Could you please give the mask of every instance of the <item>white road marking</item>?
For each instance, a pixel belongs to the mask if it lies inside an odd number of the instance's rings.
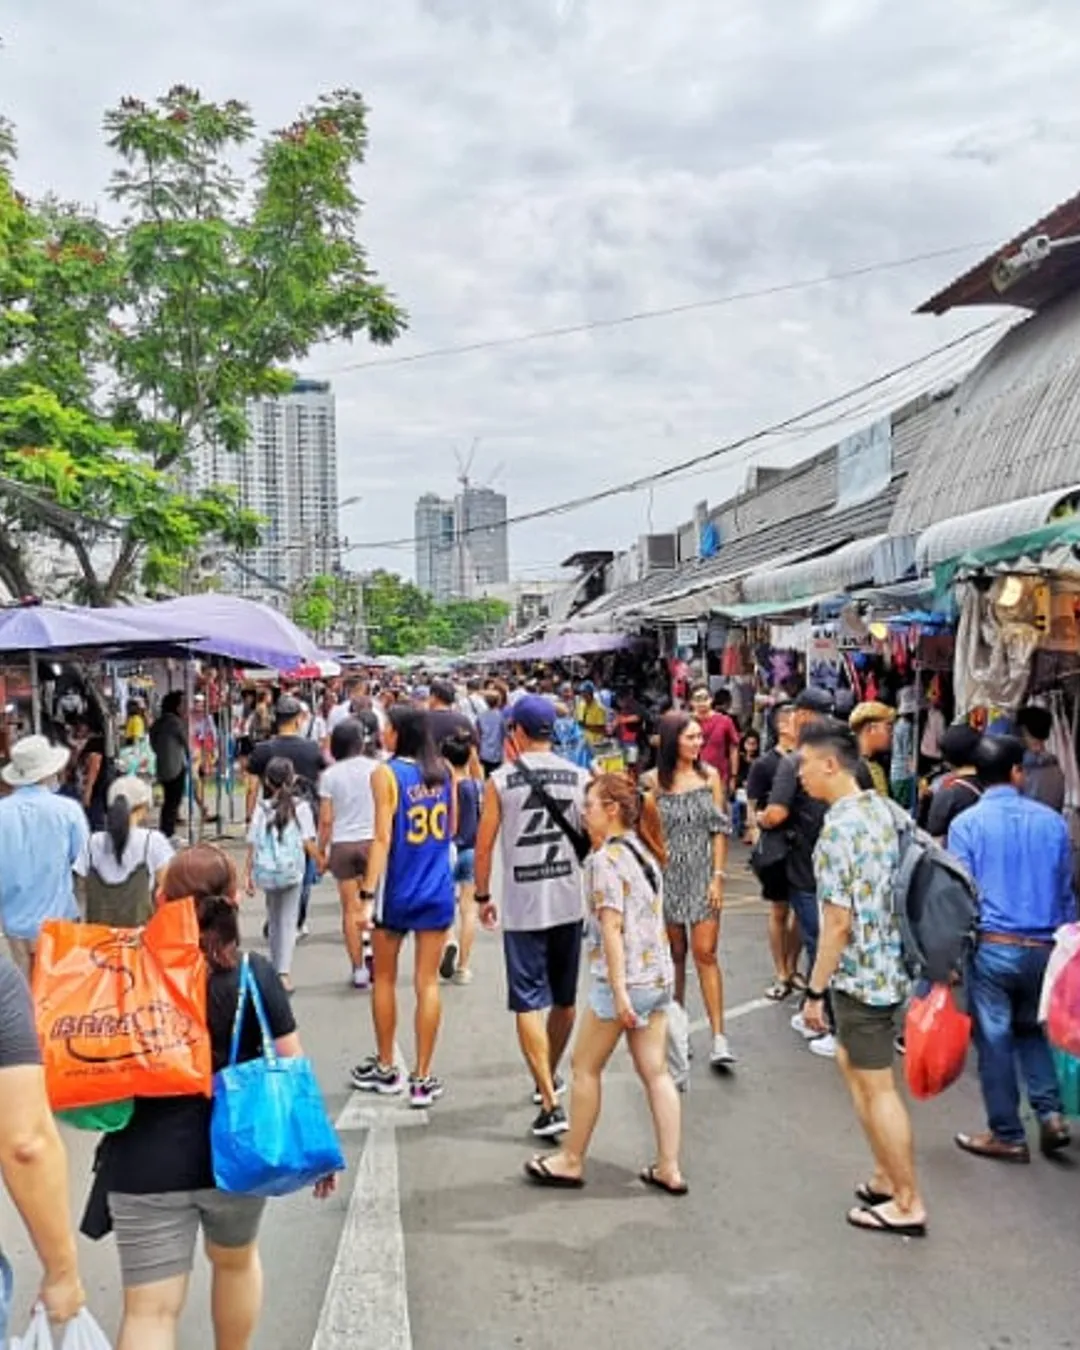
[[[776,1006],[774,1001],[762,997],[753,999],[725,1010],[725,1024],[730,1021],[737,1020],[755,1011],[770,1007]],[[692,1035],[708,1028],[710,1024],[707,1018],[700,1018],[691,1023],[689,1029]]]
[[[400,1210],[398,1159],[395,1129],[381,1124],[369,1131],[361,1159],[311,1350],[413,1350],[408,1305],[404,1239]]]

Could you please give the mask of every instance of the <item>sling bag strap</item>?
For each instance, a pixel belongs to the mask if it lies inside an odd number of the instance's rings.
[[[570,843],[579,864],[583,863],[592,850],[588,837],[569,822],[565,814],[564,805],[552,796],[539,778],[528,767],[520,757],[515,766],[532,789],[540,798],[553,821]]]

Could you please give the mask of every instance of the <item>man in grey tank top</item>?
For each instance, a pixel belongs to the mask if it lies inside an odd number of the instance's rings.
[[[490,892],[495,845],[500,842],[503,871],[501,895],[503,938],[511,1011],[515,1014],[520,1045],[535,1082],[540,1111],[531,1129],[535,1137],[552,1138],[566,1131],[567,1117],[557,1100],[562,1088],[555,1075],[573,1028],[584,917],[581,867],[570,833],[583,834],[582,816],[589,773],[554,754],[551,747],[556,711],[551,700],[529,694],[514,704],[511,740],[519,758],[502,766],[490,778],[490,790],[486,792],[476,845],[476,899],[484,927],[494,929],[500,914]]]

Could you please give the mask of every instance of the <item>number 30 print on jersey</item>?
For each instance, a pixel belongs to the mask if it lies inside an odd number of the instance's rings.
[[[430,786],[424,783],[420,769],[411,761],[393,759],[387,764],[396,782],[397,797],[384,890],[377,914],[378,926],[398,932],[444,930],[453,922],[455,899],[451,868],[450,806],[450,781]]]
[[[504,928],[509,931],[536,931],[579,920],[583,917],[581,871],[571,844],[548,811],[539,793],[513,762],[496,771],[491,780],[499,795],[502,821],[501,842],[504,871],[502,914]],[[564,809],[569,822],[581,829],[581,815],[589,773],[548,752],[531,752],[523,758],[531,774]]]

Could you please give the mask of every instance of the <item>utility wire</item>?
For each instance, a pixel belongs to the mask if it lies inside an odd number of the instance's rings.
[[[644,487],[676,478],[746,446],[798,427],[801,422],[830,410],[858,395],[887,384],[898,377],[1001,326],[1003,320],[997,319],[983,324],[919,357],[898,366],[839,395],[823,401],[797,414],[654,472],[568,500],[508,517],[504,524],[511,526],[568,513],[613,497],[637,491]],[[426,540],[424,536],[406,536],[391,539],[350,543],[346,552],[406,547]],[[485,533],[493,527],[489,523],[461,529],[461,534]]]
[[[625,315],[515,334],[426,350],[420,352],[353,362],[324,373],[323,378],[333,379],[350,372],[401,366],[614,328],[789,293],[903,268],[993,246],[994,240],[954,246],[896,259],[876,262],[804,279],[664,307],[633,312]]]

